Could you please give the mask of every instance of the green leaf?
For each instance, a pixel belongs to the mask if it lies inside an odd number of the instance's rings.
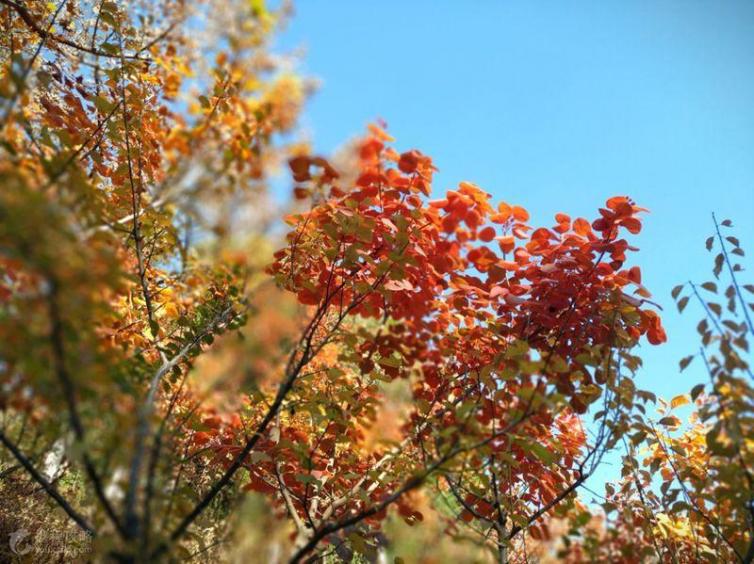
[[[295,475],[295,479],[300,482],[306,484],[319,485],[319,480],[312,476],[307,474],[298,473]]]
[[[534,454],[538,458],[546,464],[552,464],[557,458],[555,454],[541,444],[539,443],[527,443],[523,446],[525,450],[528,450]]]
[[[271,460],[270,456],[267,453],[259,451],[254,451],[249,455],[249,459],[252,464],[257,464],[260,462],[265,462]]]
[[[705,388],[705,384],[697,384],[692,388],[690,393],[692,400],[694,400],[695,401],[704,390]]]
[[[104,114],[110,113],[115,107],[117,105],[106,98],[102,96],[96,96],[94,99],[94,104],[97,109]]]
[[[59,129],[56,133],[61,143],[66,147],[72,147],[72,139],[68,131],[63,129]]]
[[[400,359],[395,357],[383,357],[378,361],[380,365],[395,368],[399,368],[402,363]]]
[[[118,27],[117,26],[117,21],[114,14],[110,11],[106,11],[103,9],[100,13],[100,19],[114,28]]]

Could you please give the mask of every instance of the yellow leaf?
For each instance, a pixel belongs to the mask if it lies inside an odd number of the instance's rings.
[[[171,302],[166,302],[164,309],[165,314],[168,318],[173,319],[180,317],[180,312],[178,308],[175,303]]]
[[[690,402],[686,394],[682,394],[677,396],[676,396],[670,401],[671,409],[691,403]]]

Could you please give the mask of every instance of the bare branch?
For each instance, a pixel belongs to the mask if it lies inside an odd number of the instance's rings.
[[[96,532],[83,516],[76,511],[70,504],[44,476],[20,450],[16,444],[9,440],[4,433],[0,430],[0,441],[11,453],[19,463],[50,497],[54,499],[57,503],[81,529],[91,536],[95,536]]]

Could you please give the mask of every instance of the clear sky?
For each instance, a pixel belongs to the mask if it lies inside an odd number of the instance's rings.
[[[592,218],[608,196],[628,195],[651,210],[637,244],[645,284],[663,307],[669,342],[663,347],[642,346],[645,368],[637,384],[669,398],[706,378],[697,362],[680,375],[677,361],[698,348],[695,326],[702,313],[693,304],[679,317],[669,296],[672,286],[686,280],[705,281],[711,277],[711,258],[703,244],[712,227],[710,212],[733,220],[737,236],[749,253],[744,262],[751,270],[754,252],[754,2],[649,1],[615,2],[400,1],[298,0],[294,18],[278,42],[279,49],[307,49],[300,70],[321,80],[321,87],[308,106],[302,123],[318,151],[327,154],[363,130],[364,125],[378,117],[386,120],[400,150],[416,148],[431,156],[440,170],[433,188],[437,194],[465,179],[476,183],[498,199],[522,205],[532,212],[532,224],[548,225],[557,211]]]

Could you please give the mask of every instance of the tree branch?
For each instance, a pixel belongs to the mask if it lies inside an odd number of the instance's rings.
[[[12,0],[0,0],[0,4],[6,5],[18,14],[18,15],[33,32],[43,39],[50,40],[99,57],[112,58],[120,58],[121,54],[115,54],[106,52],[77,43],[73,41],[52,33],[39,26],[30,12],[23,6]],[[135,54],[126,56],[127,60],[128,59],[148,62],[152,60]]]
[[[85,434],[83,425],[79,416],[73,383],[65,365],[64,336],[62,322],[57,302],[58,290],[57,280],[52,276],[48,276],[50,287],[48,298],[48,304],[51,327],[50,339],[53,350],[53,363],[55,372],[63,390],[64,399],[67,406],[70,424],[73,430],[76,441],[83,446]],[[119,532],[123,535],[123,528],[118,518],[104,492],[102,482],[88,453],[82,449],[82,459],[85,471],[94,487],[96,495],[108,516]]]
[[[0,431],[0,441],[12,454],[19,463],[50,497],[54,499],[57,503],[81,529],[91,536],[95,536],[96,532],[83,516],[76,511],[70,504],[44,476],[19,449],[17,445],[10,441],[2,431]]]

